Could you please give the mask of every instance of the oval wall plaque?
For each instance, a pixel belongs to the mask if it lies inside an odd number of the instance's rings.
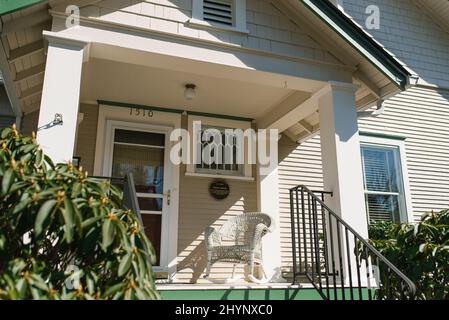
[[[230,188],[227,182],[223,181],[215,181],[210,184],[209,188],[209,192],[211,196],[218,200],[222,200],[227,198],[229,196],[230,192]]]

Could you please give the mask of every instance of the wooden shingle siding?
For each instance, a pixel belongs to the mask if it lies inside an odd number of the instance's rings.
[[[439,26],[429,13],[423,8],[416,5],[414,1],[406,0],[343,0],[343,5],[345,12],[355,19],[361,26],[365,28],[365,22],[368,16],[365,12],[368,5],[375,5],[379,7],[380,11],[380,30],[366,30],[379,42],[395,55],[422,78],[425,82],[437,85],[441,87],[449,88],[449,79],[448,75],[449,65],[449,33]]]
[[[418,221],[423,214],[432,210],[436,211],[449,208],[449,91],[421,88],[412,88],[387,101],[385,113],[376,118],[365,118],[359,120],[359,130],[405,137],[406,153],[407,159],[400,159],[406,162],[408,172],[414,220]],[[316,137],[298,146],[284,137],[280,144],[280,193],[282,253],[284,271],[288,272],[292,265],[291,260],[290,214],[288,189],[297,185],[304,184],[314,190],[322,190],[323,184],[321,161],[320,138]]]
[[[338,64],[342,64],[325,49],[319,46],[314,39],[282,13],[276,6],[276,1],[260,0],[247,0],[247,10],[246,14],[248,34],[225,30],[203,29],[189,25],[189,21],[192,17],[192,1],[182,0],[169,1],[165,0],[129,0],[125,1],[117,0],[104,0],[81,9],[81,15],[85,17],[94,18],[119,24],[167,33],[171,33],[196,39],[235,45],[250,49],[254,49],[295,58],[309,59]]]

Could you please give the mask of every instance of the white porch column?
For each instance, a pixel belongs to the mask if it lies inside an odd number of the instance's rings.
[[[282,278],[281,265],[281,249],[280,226],[279,197],[278,153],[278,143],[279,135],[277,130],[273,130],[271,137],[268,131],[266,136],[266,142],[262,137],[263,135],[258,134],[258,150],[259,156],[257,170],[258,194],[258,208],[260,212],[268,214],[272,219],[272,232],[268,233],[263,239],[262,245],[263,259],[263,267],[267,277],[270,282],[283,282],[286,280]],[[269,164],[263,164],[264,157],[269,157]]]
[[[366,212],[361,155],[355,99],[356,88],[353,84],[339,83],[331,83],[328,92],[321,97],[319,101],[321,144],[324,180],[324,191],[333,191],[333,197],[327,199],[327,203],[330,208],[364,238],[368,238],[368,226],[366,216]],[[342,268],[345,285],[349,284],[349,267],[347,258],[348,254],[351,262],[351,273],[353,283],[357,283],[357,273],[355,256],[353,250],[355,243],[350,240],[348,253],[345,245],[340,249],[343,256],[341,267],[339,259],[335,258],[336,271]],[[333,247],[328,242],[329,246],[337,258],[338,250],[337,242],[345,243],[344,230],[340,228],[341,239],[338,239],[337,224],[336,219],[332,219]],[[366,269],[362,266],[361,272],[363,284],[366,284]],[[328,227],[331,222],[327,221]],[[341,278],[336,280],[340,282]]]
[[[325,191],[330,191],[334,193],[333,197],[328,199],[329,206],[344,220],[363,237],[368,238],[368,230],[366,214],[361,155],[355,100],[356,87],[352,84],[340,83],[330,83],[329,91],[320,98],[319,103],[321,146]]]
[[[73,156],[77,126],[77,122],[79,106],[80,86],[82,69],[87,43],[78,41],[73,41],[59,38],[44,32],[44,37],[49,41],[44,83],[38,125],[37,139],[46,154],[56,163],[61,163],[71,161]],[[62,124],[53,124],[56,114],[62,115]]]

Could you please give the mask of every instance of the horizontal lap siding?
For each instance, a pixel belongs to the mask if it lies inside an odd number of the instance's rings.
[[[213,180],[194,177],[187,177],[182,173],[180,187],[180,203],[178,233],[179,237],[178,242],[178,270],[175,281],[180,283],[205,282],[202,278],[207,262],[207,253],[204,241],[204,232],[207,226],[213,226],[218,228],[231,217],[247,212],[252,212],[257,211],[257,187],[255,182],[228,181],[231,193],[227,199],[219,201],[212,198],[208,191],[208,187]],[[211,279],[224,279],[231,277],[233,265],[218,263],[213,266],[211,273]],[[243,270],[240,265],[236,270],[236,274],[242,275]]]
[[[360,121],[360,129],[381,132],[388,134],[398,135],[406,137],[405,144],[406,144],[407,164],[414,217],[419,220],[421,215],[432,210],[440,210],[449,208],[449,92],[420,88],[413,88],[389,100],[386,105],[386,112],[377,119],[364,119]]]
[[[432,210],[440,210],[449,208],[449,92],[420,88],[413,88],[387,101],[385,113],[376,118],[359,119],[359,127],[361,131],[372,131],[380,133],[406,137],[406,165],[407,165],[414,217],[416,221],[420,219],[421,215]],[[285,138],[280,141],[280,194],[282,250],[282,264],[285,272],[289,272],[292,265],[290,223],[289,188],[302,184],[319,191],[323,186],[320,146],[320,137],[316,137],[295,148],[294,143]]]
[[[85,171],[89,174],[93,174],[94,166],[96,141],[97,131],[98,115],[99,109],[98,105],[81,104],[79,112],[84,114],[83,121],[79,124],[77,136],[77,142],[75,156],[81,157],[81,165]]]
[[[299,185],[305,185],[309,187],[313,190],[322,190],[323,186],[322,164],[321,159],[320,142],[319,137],[312,138],[299,146],[288,138],[284,137],[280,140],[279,149],[279,164],[280,212],[281,244],[282,266],[284,274],[289,278],[293,262],[292,257],[291,226],[289,189]]]

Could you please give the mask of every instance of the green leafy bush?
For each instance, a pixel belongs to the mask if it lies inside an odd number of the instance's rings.
[[[155,263],[155,252],[143,231],[139,222],[134,213],[120,209],[121,192],[104,180],[89,178],[87,174],[69,164],[54,165],[36,143],[35,137],[24,137],[13,127],[0,131],[0,299],[158,299],[159,295],[155,289],[151,265]]]
[[[433,212],[423,216],[420,222],[416,224],[396,224],[384,222],[370,225],[370,243],[414,282],[417,288],[417,299],[449,299],[449,209],[438,213]],[[396,282],[396,279],[390,278],[393,284],[396,285],[399,293],[400,287],[400,282]],[[390,276],[387,274],[381,274],[381,278]]]

